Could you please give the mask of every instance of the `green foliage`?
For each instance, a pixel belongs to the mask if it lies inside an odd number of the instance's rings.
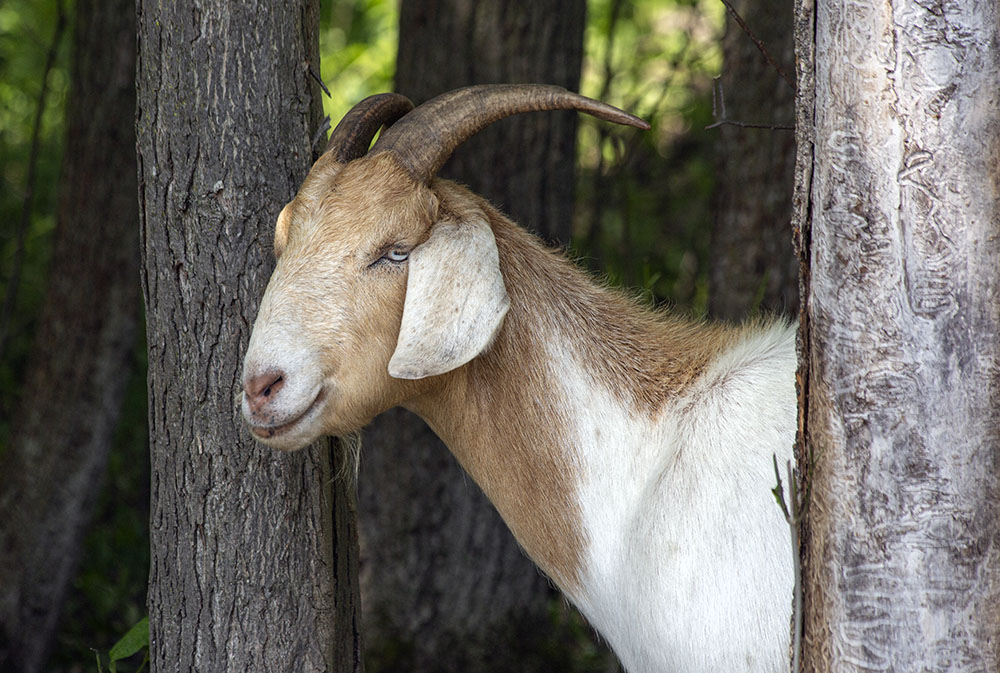
[[[631,3],[620,0],[591,0],[585,39],[586,48],[581,92],[634,112],[652,123],[650,133],[623,131],[583,117],[579,139],[579,186],[572,248],[612,283],[639,288],[651,303],[666,302],[702,314],[707,307],[707,261],[714,178],[707,125],[711,123],[711,83],[721,66],[720,39],[725,8],[713,0],[665,0]]]
[[[44,78],[47,55],[52,44],[57,22],[56,3],[30,0],[5,0],[0,6],[0,305],[5,299],[16,256],[23,255],[17,303],[11,312],[0,316],[0,322],[6,322],[10,337],[0,360],[0,453],[6,448],[12,419],[37,316],[44,294],[51,244],[64,130],[63,119],[68,83],[69,30],[64,31],[57,45],[57,58],[48,78]],[[18,250],[17,232],[28,187],[28,170],[36,113],[43,85],[49,90],[39,132],[39,146],[31,219],[25,236],[23,252]]]
[[[144,617],[139,621],[108,651],[109,667],[110,673],[117,673],[117,665],[119,661],[125,660],[141,652],[144,656],[135,673],[142,670],[149,659],[149,628],[148,617]],[[99,673],[103,673],[100,654],[95,652]]]
[[[338,0],[323,3],[320,36],[322,77],[331,94],[324,102],[324,108],[333,125],[356,103],[369,95],[392,90],[398,37],[398,2],[385,0]]]

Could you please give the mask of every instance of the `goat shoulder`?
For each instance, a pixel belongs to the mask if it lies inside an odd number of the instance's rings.
[[[486,215],[494,232],[511,307],[490,350],[450,375],[437,393],[410,405],[427,419],[494,503],[526,551],[607,638],[630,671],[689,670],[778,670],[786,654],[791,570],[783,519],[772,499],[772,453],[783,460],[790,456],[795,419],[793,332],[782,322],[764,322],[738,327],[683,319],[645,308],[623,294],[603,286],[462,188],[438,181],[443,209],[474,209]]]

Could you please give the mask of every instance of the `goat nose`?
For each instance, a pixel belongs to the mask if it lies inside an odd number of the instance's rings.
[[[256,413],[263,407],[267,405],[284,385],[285,377],[284,372],[280,370],[270,370],[261,374],[252,377],[244,382],[244,390],[246,398],[251,410]]]

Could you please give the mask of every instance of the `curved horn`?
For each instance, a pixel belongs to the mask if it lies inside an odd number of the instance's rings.
[[[399,157],[414,179],[426,183],[431,179],[460,144],[487,126],[505,117],[524,112],[547,110],[576,109],[604,120],[648,130],[651,126],[643,120],[607,104],[573,93],[559,86],[534,84],[516,84],[512,85],[479,85],[457,89],[438,96],[420,105],[380,136],[372,150],[372,154],[391,151]]]
[[[372,139],[381,126],[389,126],[412,109],[414,104],[406,97],[395,93],[385,93],[370,96],[359,102],[343,117],[334,130],[327,145],[326,152],[334,152],[333,158],[340,163],[345,163],[362,156],[366,154]]]

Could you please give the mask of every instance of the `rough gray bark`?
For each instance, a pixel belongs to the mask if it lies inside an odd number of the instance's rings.
[[[550,609],[553,594],[486,500],[423,421],[401,410],[392,410],[376,420],[365,436],[360,483],[362,567],[367,663],[369,671],[537,671],[566,667],[567,648],[555,644]],[[579,80],[585,3],[547,0],[528,4],[409,0],[402,2],[396,89],[418,103],[459,86],[496,82],[546,82],[576,89]],[[572,214],[576,113],[546,113],[519,116],[496,123],[460,148],[441,174],[465,183],[527,227],[535,228],[552,241],[568,242]]]
[[[709,308],[711,315],[723,319],[740,319],[752,310],[794,315],[798,308],[798,278],[790,227],[795,147],[795,135],[788,131],[723,125],[717,129],[716,154],[718,185],[716,191],[716,218],[712,229]],[[794,119],[794,87],[777,72],[732,17],[727,14],[727,29],[723,42],[724,64],[717,87],[716,114],[726,120],[750,124],[791,126]],[[732,4],[785,73],[793,78],[792,1],[733,0]]]
[[[798,197],[803,249],[810,266],[803,398],[806,450],[800,459],[812,483],[804,550],[806,592],[804,670],[1000,671],[1000,376],[1000,279],[998,275],[1000,198],[1000,6],[989,2],[933,5],[905,0],[893,3],[819,3],[801,2],[796,27],[801,71],[816,88],[800,96],[800,121],[814,124],[813,134],[803,132]]]
[[[317,69],[318,4],[313,0],[284,3],[224,1],[161,3],[139,0],[138,132],[139,144],[140,235],[149,353],[151,473],[151,566],[149,596],[152,671],[359,671],[359,645],[352,598],[350,506],[342,481],[332,479],[331,445],[323,441],[299,453],[281,454],[255,443],[242,426],[238,405],[241,363],[256,309],[274,262],[270,246],[276,214],[295,193],[314,157],[311,145],[321,113],[318,89],[307,73],[310,62]]]
[[[49,282],[9,448],[0,465],[0,587],[0,671],[42,671],[49,654],[67,590],[79,564],[82,542],[103,477],[130,370],[139,306],[134,117],[135,12],[131,0],[104,2],[77,1],[70,97],[67,106],[67,132]]]

